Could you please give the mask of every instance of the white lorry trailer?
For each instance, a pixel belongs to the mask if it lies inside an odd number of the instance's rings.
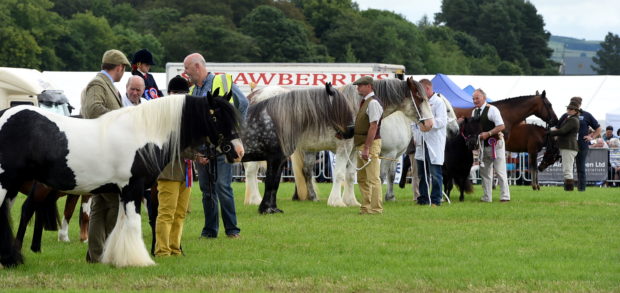
[[[38,106],[59,114],[69,116],[72,108],[67,98],[62,91],[56,89],[48,82],[43,77],[42,73],[33,69],[0,67],[0,110],[19,105],[29,105]]]
[[[330,81],[335,88],[353,82],[360,77],[368,75],[377,79],[392,78],[403,78],[405,70],[403,65],[371,63],[206,63],[207,71],[217,74],[225,73],[232,74],[235,84],[246,94],[250,92],[252,87],[262,87],[270,85],[276,85],[284,87],[295,88],[321,86]],[[178,75],[182,75],[184,71],[183,63],[166,63],[166,82]]]

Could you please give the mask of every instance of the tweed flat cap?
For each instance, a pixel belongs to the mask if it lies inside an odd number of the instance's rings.
[[[121,64],[129,66],[131,65],[125,54],[120,51],[115,49],[112,49],[105,52],[102,59],[102,64],[112,64],[119,65]]]

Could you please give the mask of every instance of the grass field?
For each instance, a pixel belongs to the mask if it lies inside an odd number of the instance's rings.
[[[24,252],[27,263],[14,269],[0,269],[0,292],[27,291],[119,291],[263,292],[267,291],[322,292],[436,292],[451,291],[474,292],[620,292],[620,188],[590,188],[584,193],[566,193],[559,187],[543,187],[541,192],[532,192],[528,186],[511,186],[512,201],[508,203],[479,203],[480,186],[475,186],[476,196],[468,195],[465,202],[437,207],[416,206],[412,203],[410,190],[397,189],[397,202],[386,202],[384,215],[359,215],[357,208],[327,208],[326,199],[331,185],[319,184],[321,198],[320,202],[295,202],[290,200],[293,183],[281,183],[278,204],[286,213],[274,215],[258,215],[256,206],[243,206],[244,185],[235,182],[238,221],[242,237],[238,239],[224,238],[222,230],[218,239],[199,239],[203,216],[198,186],[193,187],[190,213],[184,230],[183,245],[186,256],[155,259],[158,265],[145,268],[116,268],[99,264],[87,264],[84,259],[87,245],[76,240],[78,236],[77,218],[72,219],[70,235],[72,243],[58,243],[55,232],[44,232],[41,255],[28,251],[32,226],[28,232]],[[143,211],[143,229],[146,242],[150,246],[151,232]],[[20,197],[12,211],[14,224],[24,196]]]

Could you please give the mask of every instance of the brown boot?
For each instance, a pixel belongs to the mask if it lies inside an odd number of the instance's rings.
[[[567,191],[573,191],[574,189],[574,180],[572,179],[565,179],[564,190]]]

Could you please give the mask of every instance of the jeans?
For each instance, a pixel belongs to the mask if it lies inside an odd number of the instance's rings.
[[[585,191],[586,187],[586,174],[585,169],[586,159],[588,154],[589,148],[588,146],[584,147],[583,148],[580,143],[579,151],[575,159],[576,163],[577,174],[578,182],[578,190],[581,191]]]
[[[197,164],[199,183],[203,196],[202,200],[205,218],[205,224],[202,231],[201,236],[211,238],[217,237],[219,225],[219,215],[218,204],[221,209],[222,217],[226,235],[240,234],[240,230],[237,226],[237,221],[233,191],[231,186],[232,178],[232,165],[227,163],[224,156],[218,156],[216,160],[217,168],[217,175],[216,180],[213,186],[213,190],[215,194],[212,194],[209,185],[210,181],[208,171],[208,165]]]
[[[430,199],[432,204],[440,205],[442,197],[442,186],[443,182],[442,171],[442,165],[437,165],[431,164],[431,162],[428,151],[425,152],[426,168],[426,173],[425,170],[425,162],[420,160],[416,160],[417,164],[418,176],[420,180],[419,185],[419,189],[420,195],[417,199],[418,204],[422,205],[426,205],[429,203],[428,190],[426,178],[426,174],[430,175],[432,180],[431,185],[432,186],[431,195]]]

